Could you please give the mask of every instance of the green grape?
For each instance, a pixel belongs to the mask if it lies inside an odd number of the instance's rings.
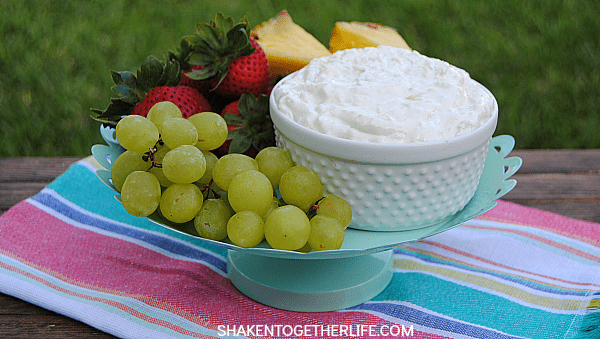
[[[190,221],[196,217],[202,206],[203,202],[203,197],[199,188],[193,184],[174,184],[165,189],[160,200],[160,211],[165,218],[176,223],[184,223]]]
[[[194,219],[194,226],[200,236],[204,238],[220,241],[227,237],[227,224],[232,214],[232,212],[229,206],[224,200],[218,199],[206,199],[204,202],[200,211]]]
[[[279,183],[282,175],[290,168],[294,166],[294,162],[289,152],[282,148],[273,146],[262,149],[256,156],[256,160],[260,171],[268,177],[272,185],[275,190],[279,188]]]
[[[168,187],[174,183],[171,180],[167,179],[163,172],[162,165],[165,155],[171,150],[165,146],[154,153],[155,163],[162,167],[154,167],[154,166],[150,168],[149,172],[155,175],[159,181],[162,187]]]
[[[310,245],[307,240],[307,242],[302,248],[295,250],[296,252],[307,253],[312,251],[312,249]]]
[[[222,116],[216,113],[210,112],[204,112],[195,114],[189,117],[188,120],[193,123],[197,130],[198,136],[196,146],[197,147],[202,150],[214,150],[221,146],[225,141],[228,135],[228,128],[227,124]]]
[[[164,174],[167,179],[175,183],[192,183],[200,179],[204,174],[206,170],[206,160],[202,152],[193,146],[187,145],[182,145],[167,152],[163,158],[162,169]]]
[[[128,115],[119,121],[116,127],[116,137],[120,145],[126,149],[136,153],[146,153],[155,146],[159,138],[159,132],[155,125],[148,119],[139,115]]]
[[[228,192],[228,199],[231,206],[235,212],[246,211],[251,211],[256,212],[259,216],[264,217],[270,209],[273,197],[273,190],[270,182],[266,176],[257,170],[248,170],[239,173],[230,181]]]
[[[229,238],[235,245],[246,248],[255,246],[261,243],[264,238],[265,233],[264,226],[265,224],[263,220],[257,213],[250,211],[242,211],[233,215],[229,220],[227,224],[227,233]]]
[[[301,166],[294,166],[287,170],[281,177],[279,185],[279,190],[284,202],[297,206],[305,212],[319,200],[323,197],[322,184],[316,172]]]
[[[121,192],[123,184],[125,180],[129,174],[135,171],[145,171],[149,169],[151,165],[151,163],[143,160],[143,155],[141,154],[129,151],[125,151],[115,160],[111,169],[111,180],[115,189],[119,192]]]
[[[163,101],[157,103],[153,105],[146,116],[147,119],[154,123],[154,124],[162,135],[162,124],[167,120],[173,118],[182,118],[182,113],[178,106],[171,102],[167,101]]]
[[[303,247],[308,240],[311,228],[309,219],[305,213],[299,208],[293,205],[285,205],[273,210],[265,220],[265,237],[270,246],[275,249],[288,250],[297,250]]]
[[[347,201],[333,194],[330,194],[318,202],[316,211],[317,215],[326,215],[331,216],[337,218],[345,230],[348,226],[352,220],[352,211],[351,207]]]
[[[243,154],[231,153],[221,157],[214,166],[212,171],[213,181],[221,188],[226,191],[228,190],[230,181],[239,173],[248,170],[258,170],[258,166],[255,159]]]
[[[161,189],[158,180],[155,176],[150,173],[143,171],[134,171],[128,175],[123,185],[121,193],[121,200],[128,213],[135,216],[142,217],[152,214],[158,208],[161,197]]]
[[[214,166],[218,160],[218,157],[213,153],[209,151],[203,150],[201,150],[205,158],[206,162],[206,169],[204,174],[203,175],[196,183],[200,185],[201,186],[208,184],[212,179],[212,171],[214,167]]]
[[[340,249],[343,243],[345,234],[343,227],[337,218],[331,216],[321,215],[315,215],[310,221],[311,229],[308,241],[310,247],[316,251],[331,250],[335,250]]]
[[[198,135],[195,126],[189,120],[182,118],[172,118],[163,122],[162,126],[161,135],[162,140],[168,148],[174,149],[182,145],[189,145],[193,146],[197,141]]]

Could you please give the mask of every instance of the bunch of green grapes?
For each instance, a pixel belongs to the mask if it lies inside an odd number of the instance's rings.
[[[212,170],[212,177],[216,185],[227,192],[227,199],[232,213],[226,223],[225,215],[219,224],[224,236],[225,232],[231,242],[241,247],[253,247],[265,240],[274,249],[306,252],[312,250],[318,251],[340,249],[343,243],[346,228],[352,219],[352,212],[349,204],[344,200],[334,195],[323,196],[322,184],[318,174],[307,168],[295,165],[289,152],[279,147],[267,147],[259,152],[254,158],[241,154],[229,154],[218,159]],[[203,234],[206,229],[198,229],[199,217],[196,226],[199,234]],[[277,198],[277,190],[281,198]]]
[[[111,179],[116,189],[121,192],[121,199],[127,211],[135,216],[147,216],[158,210],[165,218],[175,223],[185,223],[192,222],[200,237],[223,242],[226,238],[239,247],[254,247],[265,240],[274,249],[306,252],[312,250],[335,250],[341,248],[345,232],[352,218],[351,208],[345,200],[334,195],[323,196],[322,184],[317,173],[305,167],[295,165],[289,152],[279,147],[268,147],[263,149],[253,158],[247,155],[231,153],[218,158],[212,151],[218,148],[225,142],[228,132],[226,123],[220,115],[211,112],[199,113],[184,120],[179,109],[173,104],[165,102],[153,106],[146,118],[139,116],[128,116],[122,119],[117,126],[117,139],[126,150],[113,164]]]
[[[155,104],[149,111],[147,116],[129,115],[120,120],[116,128],[116,139],[127,150],[114,161],[111,171],[111,180],[116,190],[121,193],[121,200],[126,210],[131,214],[137,216],[147,216],[158,210],[167,219],[175,223],[185,223],[191,221],[199,214],[205,199],[202,188],[212,180],[212,168],[216,162],[216,157],[211,151],[221,146],[226,140],[228,132],[226,121],[218,114],[210,112],[198,113],[187,119],[183,118],[181,111],[175,104],[167,101]]]
[[[290,250],[306,251],[307,247],[315,251],[332,250],[340,249],[344,241],[345,231],[352,219],[352,211],[350,205],[343,199],[335,195],[323,196],[322,184],[317,173],[310,169],[300,166],[291,166],[280,175],[279,182],[279,189],[284,205],[271,212],[265,223],[265,236],[269,244],[275,248]]]

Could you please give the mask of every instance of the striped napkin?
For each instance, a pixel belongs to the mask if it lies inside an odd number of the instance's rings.
[[[306,338],[374,337],[458,338],[600,338],[600,224],[580,221],[502,201],[491,211],[454,229],[394,249],[394,277],[389,286],[372,300],[351,308],[332,312],[302,313],[281,310],[262,305],[241,294],[229,281],[226,271],[226,249],[197,240],[189,241],[183,236],[141,218],[131,217],[113,197],[113,192],[96,179],[95,172],[100,166],[90,157],[76,163],[38,194],[16,205],[0,217],[0,291],[83,322],[121,338],[218,338],[227,337]]]

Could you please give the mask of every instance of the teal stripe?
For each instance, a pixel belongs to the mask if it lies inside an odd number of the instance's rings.
[[[401,300],[450,317],[470,323],[494,329],[512,335],[536,339],[562,338],[577,315],[556,314],[524,306],[501,297],[483,292],[422,273],[404,273],[396,272],[389,287],[372,300],[376,301]],[[402,314],[397,315],[402,320]]]
[[[167,316],[171,313],[165,310],[159,311],[155,308],[146,304],[141,301],[126,297],[122,297],[112,294],[92,290],[70,284],[6,257],[0,256],[4,262],[11,266],[18,268],[42,279],[60,288],[76,293],[85,295],[94,298],[98,298],[115,302],[124,305],[140,312],[152,318],[157,319],[190,331],[191,332],[214,336],[217,332],[206,328],[199,325],[190,323],[177,316]],[[86,299],[76,296],[70,295],[36,280],[4,268],[0,268],[0,272],[6,275],[16,278],[44,291],[44,293],[50,293],[63,299],[70,300],[99,308],[118,317],[122,318],[153,331],[176,337],[185,338],[189,338],[189,336],[175,331],[163,326],[148,322],[110,304],[103,302]],[[145,307],[141,308],[142,303]]]
[[[83,165],[75,163],[64,173],[47,186],[72,203],[90,212],[100,215],[104,217],[143,229],[165,234],[192,243],[197,246],[204,248],[225,257],[227,256],[227,248],[214,245],[200,239],[195,239],[191,238],[149,221],[145,218],[131,216],[118,201],[114,198],[115,192],[104,185],[96,176],[96,175]]]
[[[576,336],[575,335],[574,339],[596,339],[600,338],[600,312],[593,312],[595,313],[590,313],[584,316],[582,320]]]

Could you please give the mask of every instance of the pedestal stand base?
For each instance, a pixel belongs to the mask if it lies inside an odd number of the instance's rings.
[[[355,306],[371,299],[384,290],[391,280],[393,263],[393,251],[389,250],[379,253],[346,258],[304,260],[269,257],[244,253],[239,251],[229,250],[227,270],[231,281],[243,294],[263,304],[281,309],[302,312],[320,312],[331,311]]]

